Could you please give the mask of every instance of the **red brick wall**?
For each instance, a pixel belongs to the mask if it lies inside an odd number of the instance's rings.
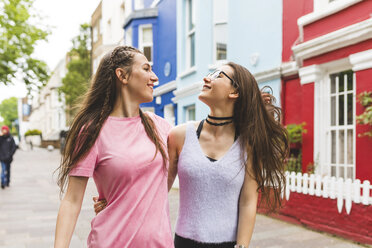
[[[313,229],[330,233],[349,239],[363,243],[372,244],[372,205],[367,206],[353,203],[350,214],[346,214],[344,206],[341,213],[338,213],[336,199],[332,200],[332,199],[307,195],[291,192],[289,200],[284,202],[284,207],[280,210],[278,214],[272,214],[272,217],[297,224],[301,224]],[[261,207],[257,212],[264,213],[264,208]]]
[[[282,61],[290,61],[292,54],[292,47],[295,43],[299,36],[299,29],[297,23],[297,19],[302,16],[307,14],[313,11],[313,0],[283,0],[283,19],[282,23],[283,27],[283,35],[282,39],[283,45],[282,57]]]
[[[349,55],[367,50],[372,49],[372,39],[369,39],[362,42],[352,45],[335,50],[327,53],[323,54],[304,60],[303,65],[304,67],[316,64],[321,64],[348,57]]]
[[[287,80],[284,80],[283,85],[284,90],[283,91],[285,95],[282,98],[282,102],[284,118],[284,123],[285,125],[292,124],[300,124],[302,121],[302,88],[300,83],[300,79],[298,77],[296,78],[291,79]]]
[[[307,133],[303,134],[302,143],[302,172],[307,172],[307,166],[311,163],[313,163],[314,143],[314,83],[308,83],[303,85],[302,86],[302,122],[306,122],[305,128],[307,131]]]
[[[372,181],[372,161],[371,157],[372,145],[372,138],[366,137],[358,137],[358,134],[363,133],[371,129],[371,125],[356,125],[356,178],[360,179],[361,181],[366,180]],[[366,69],[368,70],[356,71],[356,93],[357,95],[365,91],[372,91],[372,69]],[[359,115],[364,112],[364,108],[357,100],[356,107],[356,115]]]
[[[366,0],[368,1],[363,1],[351,6],[336,13],[304,26],[304,42],[337,30],[351,25],[365,20],[370,18],[372,7],[372,0]]]

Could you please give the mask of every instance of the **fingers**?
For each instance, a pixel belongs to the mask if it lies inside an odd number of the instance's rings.
[[[107,201],[105,200],[99,200],[101,201],[97,201],[94,205],[94,210],[96,214],[97,214],[103,210],[106,206],[107,205]]]
[[[271,94],[266,92],[262,92],[262,94],[261,92],[262,98],[266,104],[270,104],[272,100],[272,96]]]

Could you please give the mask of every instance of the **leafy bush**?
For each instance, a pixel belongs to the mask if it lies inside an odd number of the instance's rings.
[[[293,144],[294,143],[302,143],[302,134],[307,133],[307,130],[303,127],[307,124],[304,122],[300,124],[290,124],[286,126],[287,132],[288,130],[289,138],[289,142]]]
[[[364,112],[360,115],[356,117],[357,123],[360,124],[364,125],[368,125],[372,126],[372,92],[362,92],[362,93],[358,95],[358,99],[362,106],[365,108]],[[372,138],[372,130],[370,130],[364,133],[358,135],[360,136],[358,137],[367,136],[371,138]]]
[[[32,129],[34,130],[30,130],[26,131],[25,136],[40,135],[43,133],[41,131],[37,129]]]

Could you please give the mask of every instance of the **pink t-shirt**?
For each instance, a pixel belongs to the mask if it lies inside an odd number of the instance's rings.
[[[146,133],[140,117],[124,118],[110,116],[105,122],[95,143],[86,157],[79,162],[69,175],[76,176],[93,177],[99,194],[100,199],[106,198],[107,202],[106,208],[93,218],[87,243],[89,248],[134,248],[138,247],[167,248],[174,247],[171,230],[169,212],[167,182],[167,173],[164,169],[162,156],[159,151],[153,161],[156,150],[155,146]],[[151,113],[147,113],[153,120],[165,145],[171,127],[165,120]]]

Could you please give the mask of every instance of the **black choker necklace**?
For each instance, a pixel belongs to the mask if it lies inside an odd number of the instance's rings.
[[[229,120],[233,119],[233,116],[229,117],[217,117],[208,115],[208,119],[209,118],[213,120]]]
[[[217,126],[221,126],[229,124],[233,122],[232,120],[230,121],[218,123],[212,122],[207,119],[206,118],[206,122],[211,125]]]

